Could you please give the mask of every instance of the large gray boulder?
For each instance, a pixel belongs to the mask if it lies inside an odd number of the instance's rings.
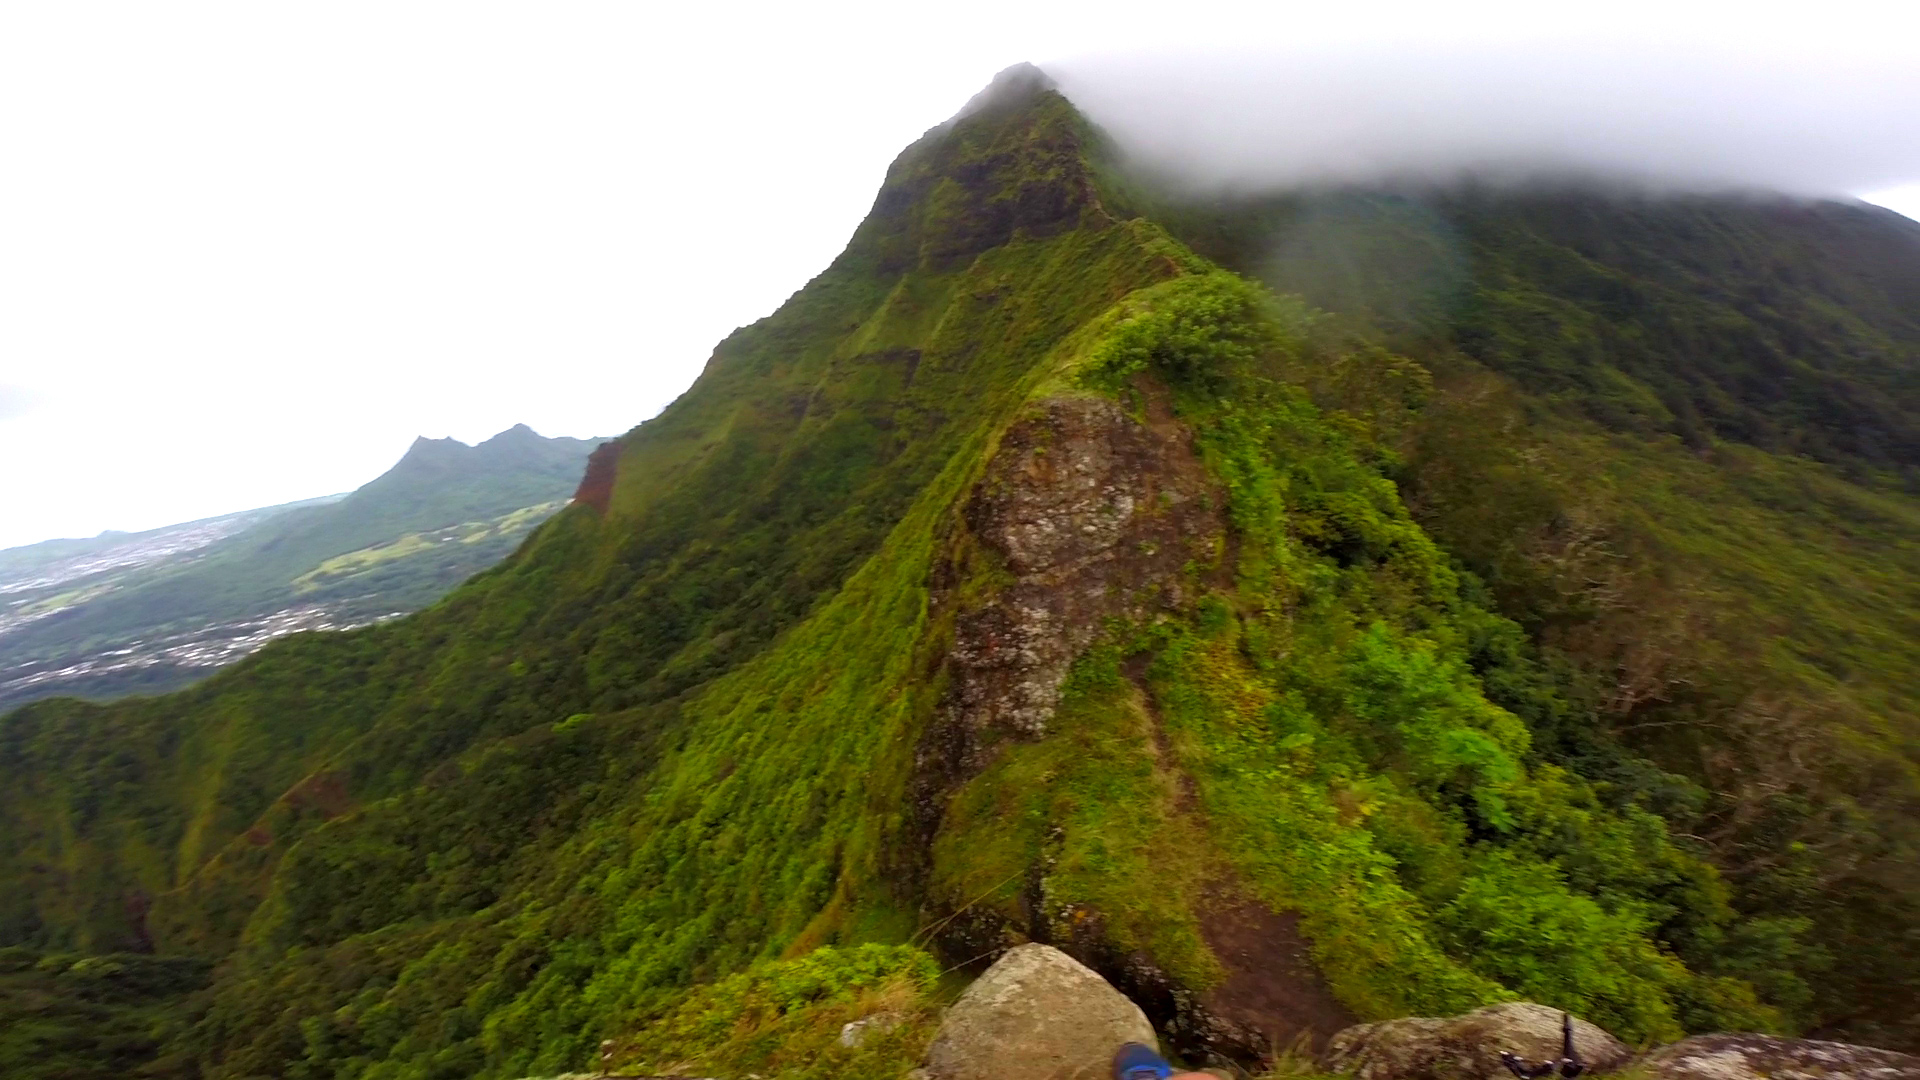
[[[1008,951],[962,994],[948,1010],[926,1055],[925,1074],[930,1080],[1101,1080],[1110,1075],[1111,1057],[1122,1042],[1133,1041],[1158,1046],[1154,1030],[1141,1010],[1100,976],[1055,948],[1029,943]]]
[[[1535,1003],[1513,1002],[1490,1006],[1455,1018],[1407,1018],[1357,1025],[1341,1031],[1330,1041],[1326,1055],[1329,1068],[1364,1080],[1511,1080],[1498,1055],[1504,1050],[1531,1061],[1558,1059],[1562,1048],[1562,1012]],[[1574,1022],[1575,1048],[1593,1072],[1623,1065],[1632,1056],[1629,1048],[1603,1029],[1577,1018]]]
[[[1852,1080],[1920,1080],[1920,1057],[1844,1043],[1780,1038],[1754,1034],[1713,1034],[1693,1037],[1657,1049],[1636,1064],[1649,1077],[1661,1080],[1831,1080],[1842,1077]]]

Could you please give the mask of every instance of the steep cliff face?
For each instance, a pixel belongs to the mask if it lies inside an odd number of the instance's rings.
[[[923,779],[937,792],[977,774],[1007,739],[1036,739],[1046,736],[1070,667],[1112,620],[1143,621],[1155,612],[1188,610],[1195,598],[1186,568],[1217,565],[1223,556],[1226,530],[1220,499],[1195,456],[1184,428],[1165,417],[1154,427],[1136,420],[1111,400],[1089,397],[1043,399],[1008,430],[964,507],[964,525],[995,576],[1006,581],[970,605],[959,588],[935,593],[935,605],[956,607],[947,699],[920,755]]]
[[[1180,1044],[1235,1056],[1366,1018],[1449,1013],[1522,995],[1581,1012],[1632,1038],[1794,1022],[1805,984],[1768,977],[1802,945],[1805,926],[1730,904],[1727,882],[1679,830],[1692,790],[1629,753],[1560,755],[1572,731],[1606,742],[1586,687],[1433,537],[1402,496],[1416,447],[1508,429],[1430,422],[1495,397],[1482,381],[1459,393],[1409,357],[1325,331],[1325,321],[1198,257],[1149,220],[1120,220],[1092,130],[1045,82],[1018,71],[903,154],[847,251],[778,312],[721,343],[696,386],[659,416],[597,453],[579,497],[511,558],[419,617],[351,634],[289,643],[187,695],[103,708],[41,705],[0,725],[0,879],[0,937],[51,945],[138,944],[125,898],[152,897],[144,925],[157,949],[225,958],[203,1012],[174,1049],[206,1076],[366,1073],[513,1077],[585,1066],[601,1044],[685,1007],[689,985],[732,994],[739,970],[865,980],[860,942],[935,943],[959,966],[1029,938],[1058,943],[1122,984]],[[1464,474],[1510,481],[1522,464]]]

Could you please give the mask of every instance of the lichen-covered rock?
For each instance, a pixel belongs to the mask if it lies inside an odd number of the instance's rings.
[[[1112,401],[1096,398],[1049,398],[1010,428],[965,507],[966,522],[981,544],[1000,558],[1013,579],[989,601],[959,613],[951,659],[953,684],[934,738],[922,750],[921,772],[953,773],[949,782],[962,781],[982,766],[1002,737],[1039,738],[1046,732],[1069,667],[1113,617],[1136,619],[1181,605],[1187,570],[1212,561],[1226,526],[1188,432],[1174,423],[1142,424]]]
[[[1843,1077],[1852,1080],[1920,1080],[1920,1057],[1844,1043],[1780,1038],[1754,1034],[1714,1034],[1693,1037],[1658,1049],[1636,1064],[1647,1076],[1664,1080],[1832,1080]]]
[[[851,1048],[862,1046],[868,1037],[887,1033],[900,1026],[907,1018],[899,1012],[882,1012],[843,1024],[838,1041],[841,1046]]]
[[[1112,1055],[1121,1043],[1131,1040],[1157,1046],[1154,1030],[1142,1011],[1097,974],[1055,948],[1030,943],[1008,951],[949,1008],[927,1053],[925,1069],[928,1080],[1092,1080],[1108,1076]]]
[[[1364,1080],[1492,1080],[1510,1076],[1499,1059],[1503,1050],[1532,1061],[1558,1059],[1562,1048],[1562,1012],[1535,1003],[1514,1002],[1491,1006],[1454,1018],[1406,1018],[1358,1025],[1344,1030],[1332,1038],[1326,1054],[1330,1068]],[[1629,1060],[1630,1050],[1612,1035],[1589,1022],[1574,1019],[1575,1049],[1592,1072],[1614,1068]]]

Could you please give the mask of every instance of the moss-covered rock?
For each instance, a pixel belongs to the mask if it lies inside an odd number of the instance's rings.
[[[1920,1080],[1920,1057],[1838,1042],[1792,1039],[1746,1033],[1697,1036],[1660,1048],[1635,1063],[1637,1073],[1653,1080],[1830,1080],[1841,1077],[1851,1080]]]
[[[1512,1075],[1502,1061],[1503,1051],[1531,1063],[1561,1060],[1563,1053],[1563,1013],[1531,1002],[1508,1002],[1445,1019],[1411,1017],[1359,1025],[1336,1034],[1327,1051],[1327,1062],[1333,1070],[1363,1080],[1491,1080]],[[1612,1034],[1584,1020],[1572,1020],[1575,1051],[1589,1072],[1606,1072],[1616,1069],[1632,1058],[1632,1051]]]
[[[925,1069],[928,1080],[1004,1080],[1009,1077],[1045,1077],[1063,1080],[1094,1080],[1110,1076],[1112,1055],[1126,1041],[1157,1045],[1154,1029],[1140,1009],[1098,975],[1058,950],[1030,943],[1007,951],[948,1009],[927,1054]]]

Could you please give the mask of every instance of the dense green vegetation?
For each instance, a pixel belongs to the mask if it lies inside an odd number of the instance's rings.
[[[63,559],[98,552],[103,541],[57,541],[0,554],[0,566],[26,587],[11,590],[8,614],[43,612],[43,616],[0,631],[0,708],[60,693],[99,699],[177,689],[207,675],[213,665],[178,657],[179,652],[217,653],[221,644],[257,629],[253,622],[292,608],[321,609],[332,625],[352,625],[424,607],[470,576],[505,557],[573,492],[592,442],[544,438],[521,425],[471,447],[450,439],[419,439],[395,467],[345,497],[251,513],[258,521],[221,540],[157,560],[34,586],[30,582]],[[26,676],[90,664],[94,669],[38,683]]]
[[[1755,922],[1733,945],[1765,938],[1786,949],[1777,962],[1744,967],[1803,1022],[1869,1041],[1910,1044],[1916,1036],[1902,1004],[1920,994],[1920,936],[1883,930],[1920,924],[1920,682],[1920,503],[1915,503],[1914,374],[1920,353],[1920,226],[1878,208],[1763,200],[1647,197],[1614,192],[1344,193],[1178,206],[1165,214],[1189,240],[1245,271],[1339,309],[1318,331],[1334,348],[1359,336],[1386,343],[1432,372],[1430,399],[1416,412],[1396,407],[1374,364],[1299,366],[1292,376],[1321,403],[1368,420],[1397,455],[1392,474],[1421,525],[1488,588],[1491,604],[1526,628],[1559,685],[1559,700],[1535,725],[1541,751],[1560,765],[1645,800],[1725,874],[1734,906]]]
[[[203,960],[125,954],[85,957],[7,947],[0,953],[0,1059],[10,1080],[120,1080],[126,1076],[181,1077],[193,1075],[190,1062],[162,1056],[162,1047],[191,1013],[192,995],[207,985],[210,965]]]
[[[1911,365],[1920,343],[1920,274],[1911,263],[1920,225],[1878,207],[1759,198],[1657,196],[1576,186],[1568,189],[1470,189],[1441,192],[1350,191],[1158,205],[1154,213],[1199,251],[1334,313],[1343,323],[1424,360],[1445,355],[1498,371],[1542,405],[1636,435],[1675,434],[1696,451],[1723,439],[1836,464],[1853,480],[1884,478],[1913,491],[1920,452],[1920,396]]]
[[[635,1074],[724,1070],[814,1080],[849,1078],[895,1079],[916,1065],[935,1026],[939,968],[928,954],[914,947],[868,944],[850,948],[822,947],[796,959],[764,962],[695,990],[643,1026],[633,1037],[613,1042],[601,1055],[610,1071]],[[842,1046],[838,1038],[845,1022],[869,1016],[883,1017],[884,1027],[873,1031],[853,1047]]]
[[[1124,632],[1083,660],[1070,686],[1058,735],[1009,752],[964,795],[941,859],[972,871],[956,898],[1002,870],[1046,860],[1049,903],[1086,904],[1108,917],[1126,946],[1146,946],[1189,985],[1206,986],[1219,963],[1206,952],[1196,920],[1204,885],[1223,868],[1193,857],[1195,833],[1209,834],[1219,863],[1265,903],[1301,913],[1321,967],[1344,1002],[1364,1015],[1447,1014],[1516,995],[1573,1008],[1634,1040],[1676,1036],[1681,1028],[1778,1027],[1784,1022],[1739,979],[1723,976],[1727,932],[1740,933],[1714,870],[1681,850],[1636,799],[1605,805],[1581,778],[1533,758],[1526,721],[1488,698],[1489,684],[1530,686],[1529,710],[1560,705],[1518,627],[1463,597],[1458,573],[1402,505],[1365,431],[1319,410],[1280,375],[1304,357],[1305,320],[1266,313],[1267,300],[1240,279],[1219,271],[1182,278],[1136,296],[1137,308],[1094,353],[1085,378],[1097,386],[1145,376],[1167,387],[1223,488],[1241,540],[1232,588],[1209,590],[1192,615]],[[1176,770],[1194,780],[1201,822],[1184,824],[1170,785],[1155,784],[1151,727],[1141,709],[1164,725]],[[1159,793],[1158,805],[1144,814],[1133,790]],[[1137,684],[1122,675],[1130,656],[1142,662]],[[978,849],[999,850],[996,862],[978,866]],[[1689,948],[1711,938],[1720,951]]]
[[[1631,255],[1566,256],[1572,277],[1533,270],[1565,216],[1488,194],[1459,200],[1493,225],[1423,263],[1454,275],[1444,289],[1400,281],[1392,311],[1357,293],[1290,301],[1193,253],[1287,287],[1268,241],[1300,203],[1194,206],[1118,200],[1096,135],[1061,97],[1017,76],[903,153],[847,251],[772,316],[729,337],[685,397],[623,439],[610,505],[563,510],[508,559],[417,616],[349,633],[290,638],[188,692],[105,705],[46,700],[0,719],[0,942],[95,953],[144,948],[219,962],[211,986],[155,1013],[160,1066],[206,1077],[511,1077],[612,1063],[768,1076],[896,1075],[924,1041],[935,963],[916,947],[1031,935],[1145,963],[1193,992],[1222,983],[1204,916],[1226,894],[1296,914],[1331,990],[1360,1017],[1449,1010],[1520,995],[1578,1011],[1637,1039],[1726,1026],[1823,1031],[1909,1044],[1916,930],[1913,679],[1916,511],[1898,438],[1861,442],[1862,415],[1909,423],[1912,357],[1894,277],[1920,273],[1894,225],[1850,224],[1889,253],[1857,280],[1802,260],[1803,283],[1765,306],[1788,323],[1820,294],[1855,352],[1787,349],[1833,397],[1745,395],[1739,350],[1689,370],[1686,319],[1729,320],[1740,280],[1659,248],[1662,228],[1598,230]],[[932,761],[959,618],[1010,587],[963,509],[1011,427],[1059,395],[1096,395],[1186,434],[1229,531],[1213,558],[1188,564],[1177,600],[1107,625],[1073,665],[1045,736],[1010,739],[978,766]],[[832,1042],[840,1022],[888,1008],[907,1022],[853,1053]],[[1661,303],[1609,310],[1578,292],[1596,266]],[[1772,245],[1772,210],[1700,204]],[[1563,194],[1586,215],[1616,214],[1613,196]],[[1430,222],[1462,210],[1399,201],[1394,212]],[[923,806],[930,767],[957,783]]]

